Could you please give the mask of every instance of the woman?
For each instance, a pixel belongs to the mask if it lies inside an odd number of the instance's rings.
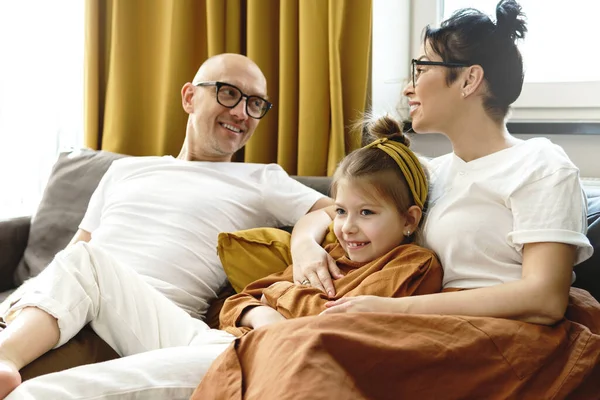
[[[449,138],[453,147],[453,153],[434,159],[431,164],[432,185],[431,204],[424,231],[426,245],[438,254],[444,268],[444,288],[475,290],[388,302],[373,298],[346,299],[331,305],[327,313],[350,311],[354,309],[423,314],[453,314],[507,318],[542,324],[551,325],[562,319],[567,305],[573,266],[591,256],[592,248],[586,236],[586,202],[579,180],[579,173],[560,147],[541,137],[525,141],[515,138],[506,129],[505,120],[509,107],[519,96],[523,82],[523,63],[514,39],[524,37],[526,30],[520,7],[515,1],[501,1],[497,8],[497,24],[473,9],[458,11],[438,29],[426,28],[423,54],[412,62],[413,80],[403,91],[409,100],[413,129],[418,133],[441,132]],[[314,269],[303,259],[294,261],[299,279],[315,280]],[[308,251],[295,251],[296,255],[306,256]]]
[[[561,149],[543,138],[521,141],[508,133],[504,122],[510,106],[519,96],[523,82],[523,63],[515,41],[525,36],[526,28],[520,6],[513,0],[501,0],[496,9],[497,23],[476,10],[467,9],[457,12],[437,29],[426,28],[422,55],[412,62],[413,76],[403,93],[408,97],[413,128],[418,133],[441,132],[451,140],[453,153],[431,161],[432,190],[430,207],[424,228],[425,244],[437,253],[444,269],[443,293],[397,298],[367,296],[347,297],[328,303],[324,315],[291,321],[254,331],[237,341],[235,347],[246,371],[243,387],[234,386],[223,367],[233,360],[220,358],[210,369],[221,373],[221,387],[249,398],[427,398],[597,398],[600,388],[600,305],[586,292],[570,288],[574,265],[590,257],[593,251],[586,236],[586,205],[576,168]],[[323,211],[306,216],[296,227],[314,227],[314,237],[293,242],[294,281],[309,280],[313,287],[324,289],[330,296],[334,292],[330,275],[341,275],[318,244],[331,218]]]

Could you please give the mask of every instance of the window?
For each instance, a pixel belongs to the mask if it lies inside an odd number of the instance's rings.
[[[565,2],[530,0],[518,0],[526,14],[528,31],[525,40],[519,43],[519,47],[526,64],[525,81],[529,83],[562,83],[585,82],[600,82],[600,52],[591,50],[589,38],[595,37],[596,31],[594,25],[600,12],[600,2],[588,0],[570,0],[567,6]],[[447,18],[458,9],[474,6],[489,15],[495,16],[495,8],[498,0],[480,0],[475,2],[467,0],[443,0],[443,19]]]
[[[600,2],[593,0],[572,0],[567,3],[559,0],[518,0],[527,18],[528,30],[525,40],[518,42],[524,59],[525,69],[525,82],[522,94],[513,106],[512,120],[575,121],[600,121],[600,55],[591,44],[597,36],[596,20],[600,12]],[[472,7],[478,9],[495,18],[495,10],[498,0],[412,0],[410,3],[412,20],[411,39],[411,58],[419,52],[423,27],[429,24],[436,26],[456,10],[465,7]]]
[[[84,2],[69,0],[22,0],[0,2],[0,114],[0,218],[31,214],[38,204],[49,173],[58,153],[68,148],[81,147],[83,143],[83,92]]]

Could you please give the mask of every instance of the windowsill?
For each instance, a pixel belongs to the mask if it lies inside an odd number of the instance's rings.
[[[541,134],[545,135],[550,134],[564,134],[587,135],[600,135],[600,122],[509,122],[507,125],[508,131],[514,134]]]

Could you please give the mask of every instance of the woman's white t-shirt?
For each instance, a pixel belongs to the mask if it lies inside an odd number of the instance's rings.
[[[593,248],[585,235],[587,227],[587,203],[579,178],[579,171],[560,147],[543,138],[536,138],[521,142],[514,146],[467,163],[453,153],[431,160],[429,164],[432,190],[430,194],[430,204],[424,227],[425,245],[437,253],[444,268],[443,286],[455,288],[477,288],[519,280],[522,272],[523,245],[527,243],[544,242],[555,242],[571,244],[577,246],[576,264],[588,259],[593,254]]]

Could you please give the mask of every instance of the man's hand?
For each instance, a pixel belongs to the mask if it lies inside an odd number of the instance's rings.
[[[287,320],[286,318],[274,309],[268,306],[258,306],[251,309],[244,313],[240,321],[240,325],[250,327],[255,329],[272,324],[278,322]]]
[[[308,284],[326,293],[330,297],[335,296],[335,289],[331,279],[332,276],[336,279],[343,276],[335,262],[320,245],[324,238],[329,225],[336,215],[335,206],[330,206],[319,210],[308,213],[297,222],[292,233],[291,250],[294,271],[293,276],[295,284]]]
[[[347,297],[339,299],[335,301],[331,301],[325,304],[326,309],[319,315],[341,313],[374,312],[400,312],[399,307],[397,307],[404,298],[390,298],[364,295],[366,296]]]
[[[302,284],[309,285],[323,291],[330,297],[335,296],[335,289],[331,278],[337,279],[344,276],[333,259],[319,244],[313,241],[304,241],[296,247],[292,249],[293,267],[293,276],[295,284]]]

